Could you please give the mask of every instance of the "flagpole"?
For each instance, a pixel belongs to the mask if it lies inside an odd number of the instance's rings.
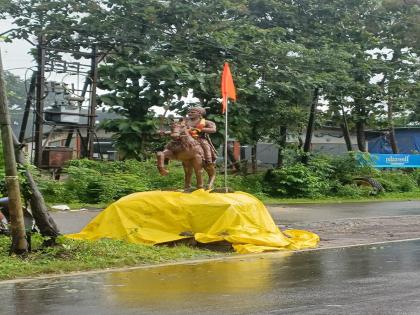
[[[225,137],[224,156],[224,181],[225,191],[227,194],[228,190],[227,179],[228,153],[228,108],[229,110],[228,102],[229,104],[228,98],[226,98],[226,102],[225,121]]]
[[[229,66],[226,61],[224,64],[221,83],[222,101],[223,106],[222,109],[222,114],[224,111],[225,117],[225,135],[224,158],[224,178],[225,192],[228,193],[228,182],[227,178],[228,164],[228,112],[229,106],[228,102],[229,98],[235,101],[236,99],[236,93],[235,88]]]

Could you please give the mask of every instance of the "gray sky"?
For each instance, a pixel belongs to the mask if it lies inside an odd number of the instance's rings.
[[[16,40],[12,43],[8,43],[0,42],[0,47],[2,55],[3,66],[5,70],[8,70],[14,74],[19,76],[23,78],[25,76],[26,68],[34,66],[33,58],[29,54],[29,52],[32,47],[33,46],[24,40]],[[13,24],[7,20],[0,20],[0,33],[2,33],[12,28],[13,28]],[[32,73],[28,72],[28,77]],[[25,68],[23,69],[15,69],[17,68]]]

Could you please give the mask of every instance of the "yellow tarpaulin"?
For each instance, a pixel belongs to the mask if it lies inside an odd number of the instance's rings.
[[[206,243],[225,241],[232,243],[234,249],[240,253],[251,253],[276,250],[292,250],[316,247],[319,241],[319,236],[311,232],[300,230],[286,230],[283,234],[276,225],[262,202],[251,195],[243,192],[227,193],[212,193],[202,190],[198,190],[192,193],[161,191],[155,191],[135,193],[122,198],[112,204],[92,220],[80,233],[67,235],[67,237],[74,239],[95,240],[106,238],[124,240],[134,243],[151,244],[156,244],[179,240],[185,238],[194,237],[197,242]]]

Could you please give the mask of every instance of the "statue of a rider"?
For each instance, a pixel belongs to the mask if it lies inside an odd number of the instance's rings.
[[[206,111],[203,107],[197,106],[190,109],[187,114],[186,123],[189,128],[190,135],[199,142],[203,150],[204,155],[202,160],[208,165],[214,165],[217,157],[217,154],[209,136],[211,134],[216,132],[216,124],[213,122],[205,119]]]

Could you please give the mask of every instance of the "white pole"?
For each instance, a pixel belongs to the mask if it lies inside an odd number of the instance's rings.
[[[229,108],[228,104],[228,100],[226,100],[225,122],[225,138],[224,157],[224,181],[225,191],[227,194],[228,190],[227,179],[228,153],[228,108]]]

